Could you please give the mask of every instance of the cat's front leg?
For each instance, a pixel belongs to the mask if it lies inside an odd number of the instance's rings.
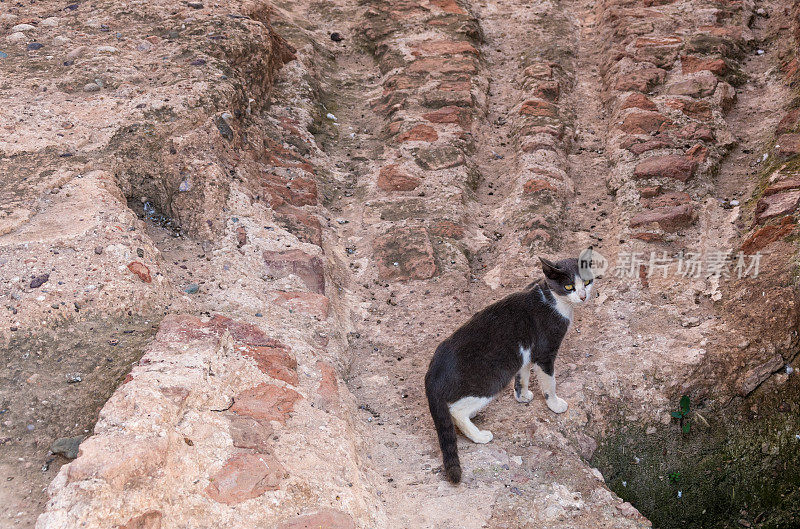
[[[536,362],[533,367],[537,376],[537,380],[545,398],[546,403],[551,410],[556,413],[562,413],[566,411],[568,407],[568,403],[556,395],[556,384],[554,376],[554,370],[553,361],[540,364]]]
[[[526,363],[515,376],[514,389],[514,396],[517,401],[523,403],[529,403],[533,398],[533,394],[529,389],[530,369],[530,365]]]

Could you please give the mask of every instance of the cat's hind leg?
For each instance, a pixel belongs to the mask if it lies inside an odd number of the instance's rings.
[[[487,430],[480,430],[472,423],[471,419],[493,399],[490,397],[464,397],[449,405],[449,410],[454,423],[463,434],[475,443],[484,444],[490,442],[493,438],[493,434]]]
[[[514,389],[514,396],[517,401],[523,403],[529,403],[533,398],[533,393],[529,390],[530,368],[530,364],[525,364],[515,376]]]
[[[548,406],[554,413],[562,413],[566,411],[568,407],[568,403],[556,395],[556,384],[554,376],[554,370],[553,361],[541,364],[535,363],[533,367],[535,373],[541,390]]]

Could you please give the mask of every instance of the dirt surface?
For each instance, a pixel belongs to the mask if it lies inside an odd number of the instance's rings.
[[[681,505],[662,473],[722,444],[739,420],[751,436],[794,428],[787,413],[747,413],[754,407],[794,406],[797,339],[795,209],[798,117],[795,104],[797,10],[786,2],[614,1],[276,1],[235,4],[164,1],[123,7],[110,3],[17,6],[0,15],[4,108],[2,112],[0,243],[0,335],[5,363],[0,391],[4,524],[23,527],[90,527],[275,526],[315,523],[330,527],[647,527],[687,514],[701,527],[774,524],[756,508],[760,481],[745,487],[726,510],[704,508],[713,495],[688,492]],[[555,368],[560,394],[571,407],[555,416],[539,398],[523,406],[506,389],[475,421],[495,437],[485,446],[458,437],[465,482],[454,488],[445,479],[421,381],[436,345],[475,312],[539,277],[538,257],[573,256],[590,244],[611,263],[590,302],[578,309]],[[86,434],[79,457],[71,464],[47,452],[55,438]],[[796,448],[766,434],[767,472],[796,457]],[[691,395],[694,428],[688,441],[670,416],[682,394]],[[763,254],[759,277],[736,277],[738,251]],[[706,269],[682,275],[677,262],[696,253]],[[630,451],[648,456],[637,479],[630,479]],[[744,479],[744,467],[723,465],[723,479]],[[728,255],[726,274],[707,269],[719,253]],[[752,455],[755,443],[738,443],[725,454]],[[791,514],[797,499],[790,496],[778,509]]]

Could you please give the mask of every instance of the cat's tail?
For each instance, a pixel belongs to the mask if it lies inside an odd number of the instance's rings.
[[[457,447],[457,439],[454,425],[447,404],[437,391],[435,378],[429,370],[425,378],[425,387],[430,411],[435,425],[442,454],[444,470],[448,480],[455,484],[460,483],[462,472]]]

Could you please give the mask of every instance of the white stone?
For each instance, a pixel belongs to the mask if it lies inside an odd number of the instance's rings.
[[[28,24],[26,24],[22,23],[24,24],[19,24],[14,26],[11,28],[11,32],[21,32],[33,30],[35,29],[35,26]]]
[[[10,43],[18,43],[24,41],[26,38],[24,33],[20,32],[16,32],[11,34],[6,37],[6,41]]]
[[[57,17],[48,17],[40,22],[40,25],[46,27],[58,27],[60,23],[60,19]]]

